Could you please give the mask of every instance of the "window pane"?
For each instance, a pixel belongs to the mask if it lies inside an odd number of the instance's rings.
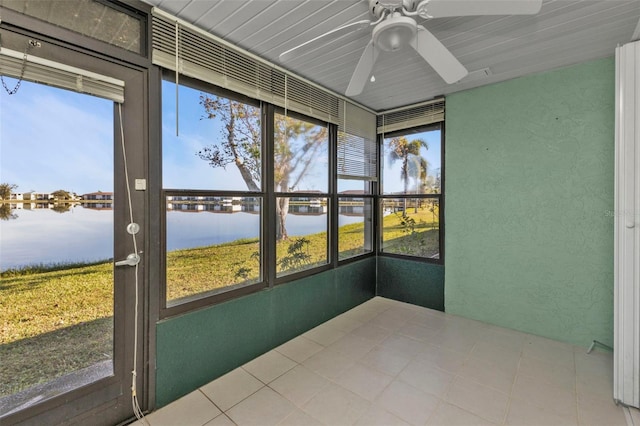
[[[339,260],[355,256],[372,251],[373,244],[372,231],[372,198],[339,198],[338,237],[338,242]]]
[[[337,182],[338,189],[338,193],[341,195],[372,194],[372,182],[368,181],[347,179],[338,179]]]
[[[173,195],[166,197],[166,279],[167,305],[171,306],[227,290],[261,281],[260,265],[261,261],[260,245],[261,197],[185,196]]]
[[[384,139],[382,166],[382,190],[384,194],[429,194],[441,192],[441,133],[439,129]]]
[[[328,193],[328,158],[329,148],[327,127],[318,125],[279,114],[275,114],[275,140],[274,163],[274,188],[276,192],[308,192]]]
[[[395,198],[382,200],[382,252],[439,259],[439,199],[427,198]]]
[[[97,0],[57,0],[53,1],[33,0],[3,0],[2,6],[70,30],[111,44],[141,54],[141,35],[143,26],[140,18],[125,13]]]
[[[176,101],[175,84],[168,81],[163,81],[162,89],[163,149],[163,187],[174,189],[261,191],[261,116],[259,107],[221,97],[182,85],[179,86],[178,124],[176,121]],[[180,131],[176,136],[176,125]]]
[[[0,95],[2,109],[0,128],[2,154],[0,158],[0,337],[0,417],[12,409],[113,374],[113,278],[114,214],[113,210],[114,160],[113,103],[103,99],[29,82],[23,81],[18,93],[10,98],[3,89]],[[6,83],[12,88],[17,80],[5,78]]]
[[[313,198],[309,197],[278,197],[276,201],[277,231],[276,254],[277,275],[281,276],[328,263],[327,252],[327,221],[328,199],[324,197]]]

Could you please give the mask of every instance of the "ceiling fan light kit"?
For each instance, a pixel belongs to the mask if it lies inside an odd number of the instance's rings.
[[[391,52],[396,51],[409,44],[414,37],[417,31],[417,25],[415,20],[409,17],[402,16],[395,11],[394,16],[388,18],[373,28],[372,34],[372,38],[375,46],[381,50]]]
[[[342,26],[310,40],[280,54],[280,61],[289,61],[305,54],[337,37],[372,27],[371,39],[365,48],[345,92],[346,96],[357,96],[362,92],[372,73],[379,51],[396,52],[409,45],[435,70],[446,83],[453,84],[467,76],[468,71],[450,51],[429,31],[422,25],[418,25],[415,16],[426,19],[461,16],[504,15],[527,15],[539,13],[543,0],[366,0],[362,1],[368,1],[369,9],[373,21],[360,21]]]

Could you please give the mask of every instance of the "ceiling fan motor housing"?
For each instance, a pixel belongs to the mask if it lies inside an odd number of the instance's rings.
[[[400,10],[404,8],[406,10],[411,11],[415,10],[418,0],[369,0],[369,10],[374,17],[379,18],[386,12],[392,12],[396,10]]]

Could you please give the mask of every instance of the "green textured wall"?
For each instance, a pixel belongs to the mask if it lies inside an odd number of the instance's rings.
[[[613,324],[613,219],[606,212],[614,208],[614,60],[607,58],[450,95],[446,102],[446,212],[445,305],[448,312],[584,346],[594,339],[611,345]]]
[[[373,297],[375,292],[375,258],[368,258],[338,268],[207,308],[162,321],[157,324],[156,363],[156,405],[160,407],[203,385],[265,352],[329,319]]]
[[[444,266],[404,259],[380,256],[378,260],[377,295],[388,298],[442,311],[444,307]]]

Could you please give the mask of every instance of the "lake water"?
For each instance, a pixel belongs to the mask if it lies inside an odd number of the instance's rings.
[[[113,258],[113,211],[87,208],[77,205],[64,212],[60,213],[48,208],[11,210],[16,219],[0,220],[0,270],[30,265],[70,262],[90,262]],[[192,212],[170,211],[167,215],[167,249],[172,250],[218,244],[243,238],[256,238],[259,234],[259,214],[240,212],[227,213],[217,212]],[[287,229],[290,236],[303,235],[326,231],[326,214],[310,215],[289,213],[286,220]],[[344,225],[361,221],[361,217],[349,215],[340,215],[340,224]]]

